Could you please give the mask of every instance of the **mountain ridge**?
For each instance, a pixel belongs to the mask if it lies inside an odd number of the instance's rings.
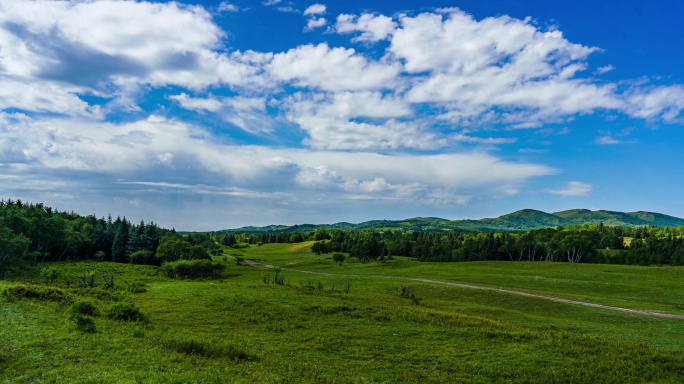
[[[340,222],[332,224],[299,224],[290,226],[284,225],[270,225],[261,227],[251,226],[221,230],[217,232],[241,232],[264,233],[307,232],[319,229],[343,230],[382,229],[395,229],[409,231],[437,232],[458,230],[463,231],[477,231],[488,232],[501,231],[505,232],[514,231],[522,231],[541,228],[588,224],[601,224],[609,226],[637,227],[644,226],[666,227],[671,226],[684,226],[684,219],[659,213],[646,211],[622,212],[603,210],[574,209],[550,213],[532,209],[523,209],[494,218],[451,220],[435,217],[418,217],[401,220],[371,220],[355,224],[346,222]]]

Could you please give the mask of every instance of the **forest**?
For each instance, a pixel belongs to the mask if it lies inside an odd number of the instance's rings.
[[[424,262],[495,261],[540,261],[653,265],[684,265],[684,227],[626,227],[589,224],[508,232],[436,231],[427,232],[380,229],[368,229],[351,231],[318,229],[312,231],[279,233],[215,232],[181,234],[172,229],[164,229],[152,222],[133,224],[125,218],[98,218],[93,215],[82,216],[72,212],[60,212],[40,204],[32,204],[9,200],[0,202],[0,274],[25,262],[33,263],[49,261],[90,260],[159,265],[165,262],[184,260],[210,259],[210,255],[218,253],[221,245],[237,249],[253,244],[314,242],[311,251],[317,254],[344,253],[363,262],[401,256],[412,257]]]

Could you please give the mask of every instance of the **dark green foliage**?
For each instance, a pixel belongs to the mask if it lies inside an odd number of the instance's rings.
[[[82,270],[78,275],[77,278],[78,283],[80,288],[94,288],[96,284],[96,273],[93,271]]]
[[[177,234],[173,234],[162,238],[156,253],[156,257],[159,262],[169,262],[181,260],[211,260],[211,257],[205,248],[199,245],[194,245]]]
[[[311,251],[317,255],[324,254],[330,253],[330,249],[325,241],[316,241],[312,246]]]
[[[162,343],[166,348],[185,355],[197,356],[207,358],[227,358],[233,360],[256,360],[255,356],[252,355],[233,345],[222,345],[207,341],[191,339],[187,340],[178,338],[168,340]]]
[[[78,313],[74,313],[70,316],[70,320],[75,323],[78,330],[83,332],[90,333],[94,333],[96,330],[96,326],[94,321],[91,317],[87,316]]]
[[[22,285],[11,286],[3,291],[3,296],[9,301],[14,301],[22,299],[32,299],[48,301],[68,301],[70,298],[67,292],[59,288],[53,287],[45,287],[29,285]]]
[[[334,261],[338,263],[340,266],[345,261],[345,257],[344,254],[337,252],[335,253],[334,253],[332,257]]]
[[[127,286],[127,290],[132,293],[143,293],[147,292],[147,285],[145,282],[139,281],[130,281]]]
[[[140,310],[132,304],[128,303],[115,303],[109,307],[106,311],[106,316],[111,319],[117,320],[128,321],[143,321],[144,317]]]
[[[209,260],[180,260],[173,262],[167,262],[162,265],[162,270],[165,275],[172,278],[178,277],[188,279],[203,278],[220,277],[225,269],[227,267],[223,264],[213,263]]]
[[[169,231],[160,228],[153,223],[147,224],[141,222],[140,226],[134,226],[124,218],[119,218],[115,221],[96,218],[92,216],[83,217],[71,212],[59,212],[39,204],[28,204],[9,200],[0,202],[0,243],[3,247],[3,252],[0,252],[0,272],[24,262],[60,261],[70,259],[95,259],[99,261],[113,261],[125,262],[131,253],[140,250],[145,250],[155,253],[160,237]]]
[[[148,250],[140,250],[132,253],[129,257],[129,262],[133,264],[153,264],[157,261],[155,257],[154,253]]]
[[[103,287],[106,289],[113,289],[115,284],[115,276],[113,272],[107,271],[103,271],[101,272],[101,276],[103,283]]]
[[[91,301],[84,299],[78,299],[72,304],[71,309],[74,313],[83,315],[96,316],[100,313],[97,308]]]
[[[129,232],[130,223],[124,218],[123,220],[117,218],[117,220],[114,224],[116,229],[114,240],[112,246],[112,261],[117,262],[126,262],[128,254]]]
[[[24,235],[15,233],[12,229],[6,226],[1,217],[0,218],[0,242],[2,249],[0,252],[0,272],[2,272],[11,266],[16,265],[23,261],[24,257],[27,253],[29,248],[30,240],[26,237]]]
[[[43,280],[46,285],[52,285],[59,276],[59,271],[57,268],[53,267],[46,267],[41,269],[41,276]]]

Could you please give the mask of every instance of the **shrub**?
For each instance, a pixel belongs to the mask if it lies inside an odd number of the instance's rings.
[[[233,360],[255,360],[255,357],[233,345],[219,345],[206,341],[190,339],[191,340],[172,339],[163,343],[169,349],[185,355],[190,355],[199,356],[207,358],[219,358],[224,357]]]
[[[107,256],[105,252],[101,250],[98,250],[95,254],[94,256],[96,261],[105,261],[107,260]]]
[[[337,262],[340,266],[345,260],[345,255],[341,253],[338,252],[333,254],[333,261]]]
[[[108,318],[117,320],[130,321],[143,321],[144,317],[140,310],[132,304],[128,303],[117,303],[112,305],[107,309],[106,314]]]
[[[75,313],[69,318],[76,324],[77,329],[83,332],[92,333],[96,331],[96,326],[94,320],[90,317],[81,314]]]
[[[128,283],[128,287],[127,288],[129,292],[134,293],[143,293],[147,292],[147,284],[143,281],[132,281]]]
[[[9,301],[13,301],[23,299],[33,299],[51,301],[62,301],[69,300],[68,293],[61,289],[54,287],[41,287],[29,285],[18,285],[5,289],[3,292],[3,296]]]
[[[59,272],[57,268],[53,267],[46,267],[41,269],[41,276],[43,279],[46,285],[52,285],[59,276]]]
[[[74,313],[84,315],[89,315],[94,316],[98,315],[98,310],[92,302],[82,299],[80,299],[73,303],[71,309]]]
[[[162,265],[162,270],[166,276],[173,278],[177,277],[190,279],[199,278],[220,277],[226,266],[222,264],[213,263],[209,260],[181,260],[173,262],[167,262]]]
[[[142,250],[132,253],[129,257],[129,262],[133,264],[155,264],[157,261],[153,252],[146,250]]]

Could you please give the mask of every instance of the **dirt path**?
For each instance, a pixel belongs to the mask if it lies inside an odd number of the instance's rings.
[[[671,314],[655,311],[641,310],[617,307],[581,301],[536,294],[508,289],[470,284],[411,277],[395,276],[369,275],[347,274],[339,274],[302,270],[287,268],[281,268],[281,270],[316,275],[344,277],[363,277],[413,281],[451,286],[472,289],[495,291],[522,296],[537,298],[564,303],[578,305],[626,313],[674,319],[684,320],[684,315]],[[248,262],[244,261],[253,266],[262,266],[268,268],[273,268],[273,265],[262,265],[257,262]]]

